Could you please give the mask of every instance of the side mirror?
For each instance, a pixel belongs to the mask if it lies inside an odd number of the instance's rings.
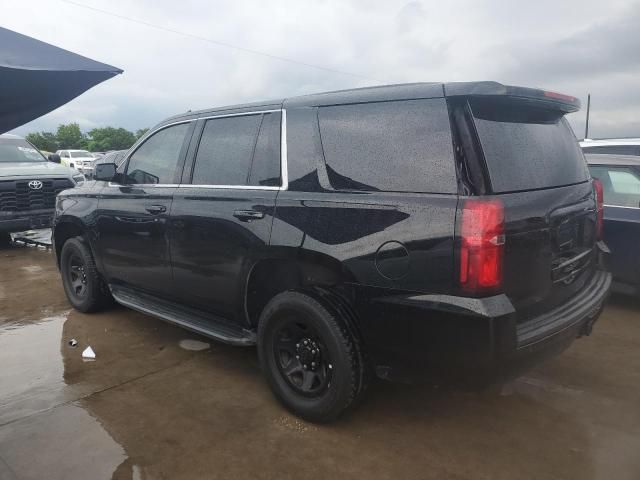
[[[103,181],[112,181],[116,175],[116,171],[117,167],[115,163],[102,163],[95,166],[94,176],[94,180]]]
[[[61,157],[57,154],[50,154],[48,157],[48,161],[59,164],[61,163]]]

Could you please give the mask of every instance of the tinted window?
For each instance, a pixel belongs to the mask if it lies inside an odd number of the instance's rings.
[[[160,130],[147,139],[131,156],[127,168],[127,183],[144,184],[170,184],[175,182],[176,171],[186,134],[189,128],[189,123],[183,123]]]
[[[582,147],[583,153],[603,153],[625,155],[640,155],[640,146],[632,145],[607,145],[605,146],[588,146]]]
[[[324,107],[319,109],[318,118],[329,179],[334,188],[345,190],[371,190],[413,192],[455,193],[457,189],[450,126],[445,99],[430,99]]]
[[[210,185],[229,185],[240,186],[247,185],[253,152],[256,145],[256,139],[263,115],[250,115],[211,119],[206,122],[199,145],[196,157],[192,181],[193,184]]]
[[[253,159],[248,185],[269,186],[280,186],[280,163],[281,113],[269,113],[264,115],[260,129]]]
[[[33,146],[24,140],[20,139],[6,138],[0,138],[0,163],[5,162],[42,162],[46,160]]]
[[[562,186],[588,181],[588,171],[583,155],[572,131],[564,117],[558,112],[514,105],[505,106],[494,100],[472,101],[471,105],[477,130],[486,161],[492,187],[494,192],[506,192]]]
[[[631,168],[625,167],[591,166],[590,170],[593,177],[598,179],[602,182],[604,190],[604,203],[610,205],[632,207],[640,207],[640,174]]]

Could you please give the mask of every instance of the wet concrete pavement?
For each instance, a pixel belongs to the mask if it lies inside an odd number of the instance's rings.
[[[255,350],[227,347],[119,306],[101,314],[85,315],[69,309],[50,250],[21,246],[0,250],[0,479],[231,479],[235,478],[472,479],[640,479],[640,304],[624,299],[613,299],[591,337],[577,341],[569,350],[506,387],[480,393],[461,393],[375,382],[364,404],[354,413],[330,426],[315,426],[292,417],[274,399],[260,375]],[[90,344],[98,355],[95,361],[82,361],[81,351]],[[72,337],[79,342],[75,349],[67,344]]]

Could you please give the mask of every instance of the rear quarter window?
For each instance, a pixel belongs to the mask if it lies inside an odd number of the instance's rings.
[[[529,106],[503,105],[494,100],[470,100],[476,128],[485,159],[493,191],[499,193],[556,187],[575,184],[587,181],[589,177],[587,166],[574,134],[565,118],[558,112],[533,108]]]
[[[318,111],[319,127],[329,180],[334,188],[340,190],[445,193],[457,193],[457,185],[448,112],[445,99],[435,99],[400,101],[321,107]]]

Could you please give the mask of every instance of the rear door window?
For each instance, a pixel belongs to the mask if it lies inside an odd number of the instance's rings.
[[[239,116],[216,118],[207,120],[200,141],[195,161],[192,184],[230,186],[243,186],[247,184],[258,133],[262,119],[262,115],[245,115]]]
[[[587,181],[589,177],[583,154],[567,121],[560,112],[507,103],[492,99],[471,99],[470,104],[475,120],[475,124],[484,155],[493,191],[499,193],[556,187],[575,184]]]
[[[384,102],[324,107],[319,108],[318,119],[329,180],[336,190],[348,190],[403,192],[457,193],[457,185],[448,112],[445,99],[434,99]]]

